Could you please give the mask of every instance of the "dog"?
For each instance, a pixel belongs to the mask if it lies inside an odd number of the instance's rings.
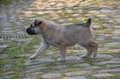
[[[46,50],[50,47],[51,44],[53,46],[59,48],[61,56],[61,59],[59,61],[63,62],[66,61],[66,47],[73,46],[76,44],[78,44],[86,48],[87,49],[87,53],[83,56],[81,57],[83,58],[87,58],[92,54],[93,54],[93,58],[95,58],[97,54],[98,44],[97,42],[93,41],[93,35],[92,30],[90,26],[91,26],[91,18],[88,19],[86,23],[82,23],[67,25],[58,25],[49,21],[46,20],[42,18],[38,18],[40,19],[35,19],[31,24],[29,28],[27,28],[26,32],[30,35],[41,35],[42,39],[42,43],[38,50],[30,57],[30,60],[34,60],[35,59]]]

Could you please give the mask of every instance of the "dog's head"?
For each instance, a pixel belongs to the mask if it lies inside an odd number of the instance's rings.
[[[31,24],[29,28],[27,28],[26,32],[30,35],[36,35],[41,33],[42,28],[46,26],[45,21],[44,19],[35,19]]]

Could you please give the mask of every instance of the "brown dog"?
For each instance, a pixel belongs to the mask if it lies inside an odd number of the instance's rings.
[[[46,19],[41,18],[39,19],[35,19],[29,28],[26,29],[28,30],[26,30],[28,34],[33,35],[39,35],[39,33],[42,37],[42,43],[40,47],[36,52],[36,53],[31,56],[30,59],[33,60],[37,57],[47,49],[51,46],[50,45],[57,47],[60,49],[61,56],[61,60],[59,61],[66,61],[66,47],[76,45],[74,44],[78,44],[86,48],[87,50],[87,54],[83,56],[82,57],[82,58],[86,58],[90,56],[93,52],[93,57],[95,58],[97,54],[97,52],[98,44],[95,42],[93,40],[92,32],[90,27],[91,23],[91,18],[89,19],[88,20],[86,23],[78,24],[67,25],[65,26],[57,25],[48,21],[44,20]]]

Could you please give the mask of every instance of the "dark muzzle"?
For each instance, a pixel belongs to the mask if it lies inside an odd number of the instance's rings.
[[[30,35],[36,35],[34,28],[30,27],[31,28],[27,28],[26,32]]]

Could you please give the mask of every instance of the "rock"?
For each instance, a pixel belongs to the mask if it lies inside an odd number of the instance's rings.
[[[8,35],[14,35],[13,31],[3,31],[1,33],[4,35],[10,36]]]
[[[83,11],[84,10],[80,9],[76,11],[78,11],[78,13],[83,13]]]
[[[35,76],[31,76],[33,77],[21,78],[24,79],[39,79]]]
[[[39,67],[30,69],[28,69],[32,72],[40,72],[40,70],[45,69],[47,68],[44,67]]]
[[[102,72],[120,72],[120,69],[106,69],[98,71],[101,73]]]
[[[5,22],[4,24],[3,22],[3,26],[9,27],[13,25],[9,22]]]
[[[66,76],[73,77],[81,75],[89,75],[93,74],[92,71],[78,71],[74,72],[69,72],[65,74],[68,75]]]
[[[66,60],[76,60],[77,56],[68,56],[67,55]]]
[[[47,78],[56,78],[54,79],[61,77],[61,74],[57,73],[50,73],[52,74],[47,73],[49,74],[44,74],[42,77],[46,79]]]
[[[120,67],[120,65],[106,65],[106,67],[112,67],[117,68],[115,67]]]
[[[61,69],[68,67],[65,65],[58,65],[60,66],[55,66],[52,68]]]
[[[57,21],[60,22],[60,23],[66,21],[61,19]]]
[[[77,76],[75,77],[66,77],[61,79],[88,79],[82,76]]]
[[[102,10],[100,11],[106,14],[111,14],[112,13],[113,15],[114,11],[110,10]]]
[[[7,64],[3,67],[5,68],[9,68],[14,67],[10,64]]]
[[[99,54],[98,53],[96,58],[113,58],[113,56],[109,55]]]
[[[120,35],[120,31],[113,31],[112,35],[113,34],[116,35]]]
[[[103,67],[98,66],[91,66],[89,67],[84,68],[87,69],[99,69]]]
[[[8,45],[1,45],[0,48],[4,48],[8,47]]]
[[[97,14],[101,14],[100,11],[97,11],[93,10],[95,11],[91,11],[88,13],[99,15]]]
[[[28,38],[26,39],[17,39],[16,41],[20,42],[24,41],[28,42],[34,39],[32,38]]]
[[[9,56],[6,54],[0,54],[0,58],[7,58]]]
[[[102,62],[98,62],[94,64],[96,65],[100,65],[111,64],[115,64],[120,63],[120,61],[104,61]]]
[[[72,16],[78,17],[80,15],[78,14],[73,14]]]
[[[103,27],[99,25],[98,25],[92,25],[92,28],[98,29]]]
[[[64,73],[64,72],[68,72],[72,70],[80,70],[82,68],[65,68],[67,69],[63,69],[59,70],[59,72]]]
[[[35,60],[30,60],[25,63],[25,65],[32,65],[44,63],[50,63],[55,61],[52,59],[37,59]]]
[[[14,76],[13,75],[10,75],[6,76],[1,76],[0,79],[10,79]]]
[[[112,39],[115,39],[120,40],[120,37],[112,37]]]
[[[85,63],[81,64],[77,64],[72,66],[79,66],[83,67],[90,66],[89,64]]]
[[[110,60],[112,61],[120,61],[120,58],[114,58],[112,59]]]
[[[22,35],[26,34],[25,33],[21,31],[19,32],[17,32],[17,34]]]
[[[20,56],[24,56],[22,57],[27,56],[25,57],[30,56],[33,54],[24,54],[22,55],[18,55]]]
[[[9,71],[5,73],[2,74],[5,75],[14,75],[15,73],[15,71]]]
[[[112,74],[106,73],[103,73],[99,74],[94,74],[93,76],[97,79],[111,79],[109,78],[113,77],[115,76]]]
[[[0,13],[0,19],[7,18],[7,17],[6,13]]]

